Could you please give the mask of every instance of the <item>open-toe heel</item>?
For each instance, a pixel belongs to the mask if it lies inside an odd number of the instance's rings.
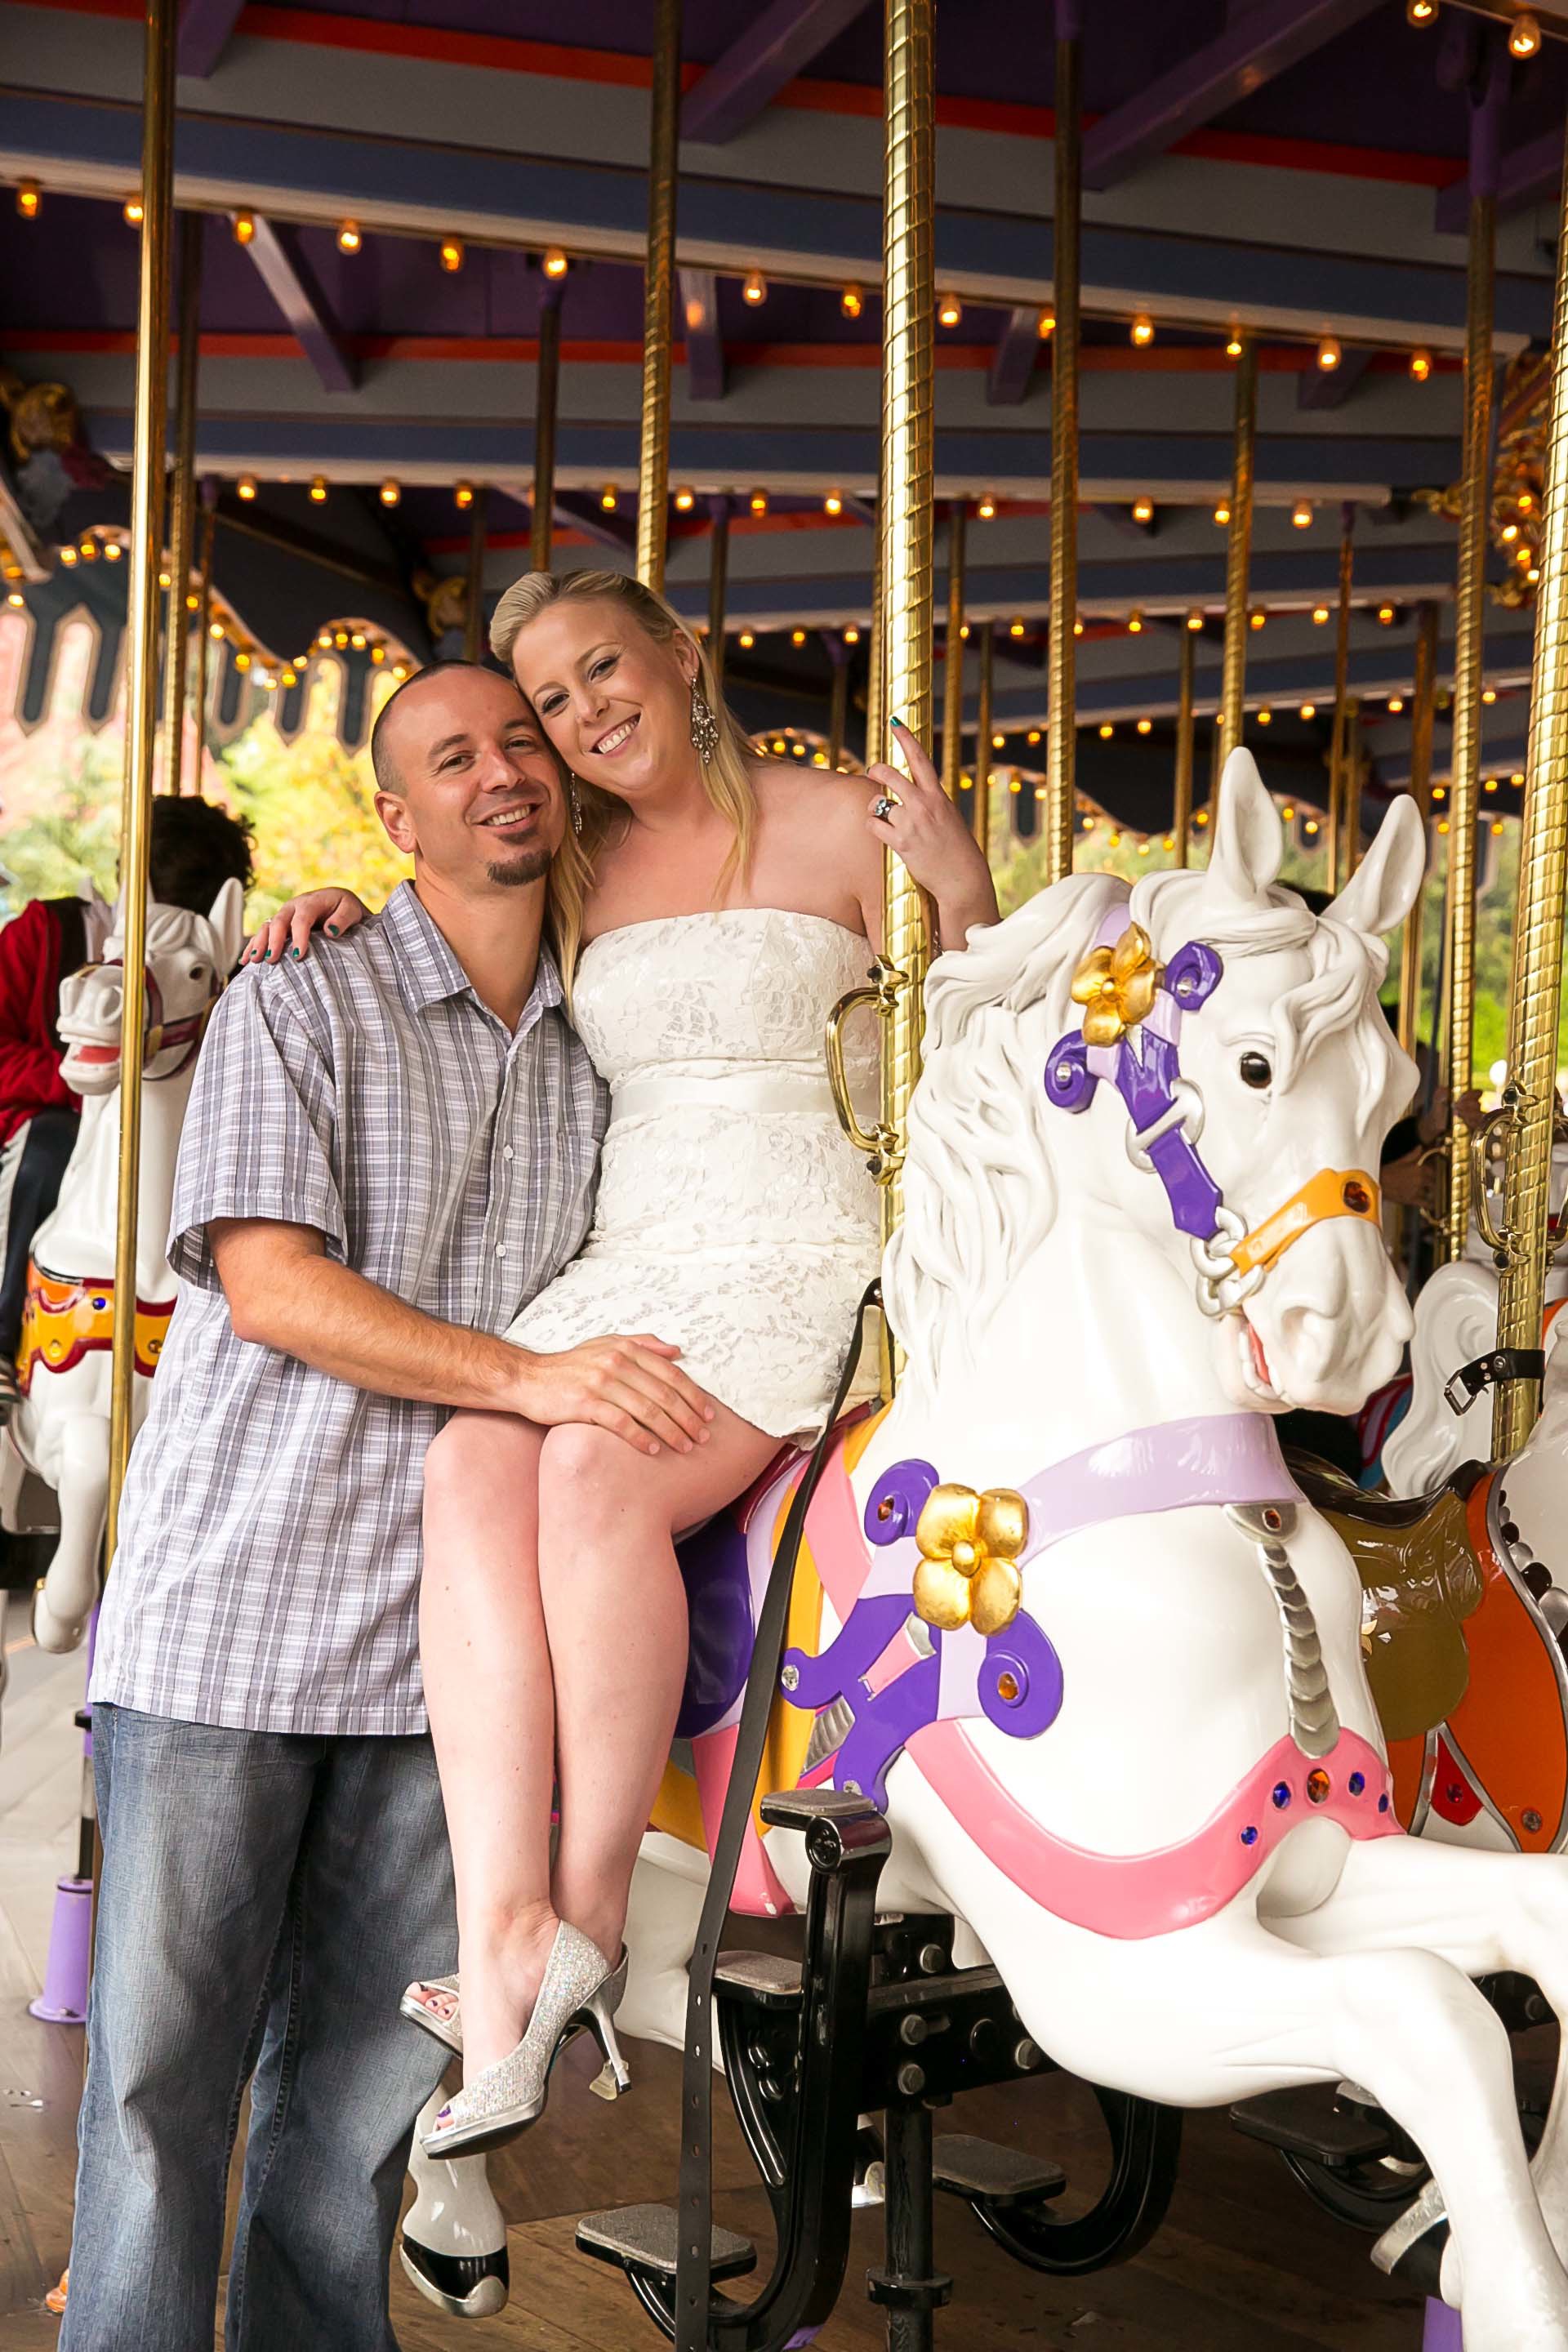
[[[596,2033],[616,2095],[630,2081],[614,2036],[613,2017],[626,1983],[626,1958],[613,1969],[591,1940],[566,1923],[560,1924],[525,2037],[509,2055],[483,2072],[440,2110],[436,2129],[423,2138],[422,2148],[433,2158],[480,2153],[503,2143],[531,2124],[545,2108],[550,2073],[562,2049],[584,2027]]]

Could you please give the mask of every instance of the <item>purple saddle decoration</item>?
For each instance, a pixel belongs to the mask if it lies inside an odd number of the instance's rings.
[[[688,1667],[675,1737],[685,1739],[696,1738],[719,1725],[742,1694],[751,1665],[753,1639],[752,1598],[746,1535],[728,1509],[717,1514],[676,1548],[687,1594],[689,1633]]]

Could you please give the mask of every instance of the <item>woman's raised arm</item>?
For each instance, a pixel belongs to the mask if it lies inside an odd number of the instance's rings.
[[[306,893],[286,902],[269,921],[258,929],[240,959],[241,966],[259,961],[278,962],[287,953],[301,961],[308,956],[310,932],[323,927],[330,936],[338,937],[358,924],[370,911],[353,890],[331,887]]]

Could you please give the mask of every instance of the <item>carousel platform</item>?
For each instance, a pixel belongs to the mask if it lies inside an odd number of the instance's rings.
[[[955,2198],[938,2200],[938,2259],[955,2278],[953,2303],[937,2320],[938,2343],[955,2352],[1415,2352],[1421,2339],[1422,2303],[1373,2270],[1363,2237],[1318,2212],[1271,2154],[1240,2137],[1218,2111],[1190,2117],[1171,2218],[1136,2261],[1079,2282],[1023,2275]],[[58,2323],[43,2306],[68,2258],[82,2031],[36,2021],[26,2008],[43,1982],[55,1880],[75,1862],[80,1743],[70,1719],[82,1694],[83,1660],[46,1658],[30,1645],[24,1599],[12,1595],[5,1633],[12,1679],[0,1725],[0,2352],[37,2352],[58,2342]],[[586,2095],[593,2066],[586,2052],[567,2053],[545,2122],[491,2162],[491,2181],[510,2224],[511,2303],[496,2319],[464,2324],[426,2305],[394,2265],[391,2310],[403,2352],[447,2352],[467,2342],[512,2352],[652,2352],[661,2339],[636,2307],[619,2273],[585,2260],[573,2245],[579,2213],[668,2196],[675,2174],[676,2053],[639,2043],[633,2053],[637,2095],[610,2107]],[[1093,2193],[1103,2141],[1097,2108],[1081,2086],[1057,2075],[1010,2091],[972,2094],[939,2118],[939,2130],[977,2135],[1060,2163],[1069,2178],[1058,2211]],[[721,2098],[716,2104],[715,2220],[757,2242],[766,2276],[769,2205]],[[880,2352],[883,2319],[860,2295],[859,2279],[880,2257],[880,2214],[858,2215],[846,2296],[818,2341],[823,2352]],[[736,1922],[736,1940],[758,1944],[758,1922]]]

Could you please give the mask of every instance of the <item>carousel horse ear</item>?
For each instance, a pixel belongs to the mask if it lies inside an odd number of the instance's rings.
[[[215,934],[218,947],[218,965],[220,975],[231,971],[237,961],[244,937],[244,888],[237,877],[230,877],[221,887],[206,919]]]
[[[1233,907],[1256,907],[1275,879],[1283,856],[1284,837],[1280,820],[1251,753],[1239,745],[1227,757],[1220,782],[1215,819],[1213,845],[1205,879],[1205,898]]]
[[[1412,797],[1403,794],[1395,799],[1355,873],[1326,911],[1331,919],[1369,936],[1384,936],[1403,921],[1421,888],[1426,865],[1426,830]]]

